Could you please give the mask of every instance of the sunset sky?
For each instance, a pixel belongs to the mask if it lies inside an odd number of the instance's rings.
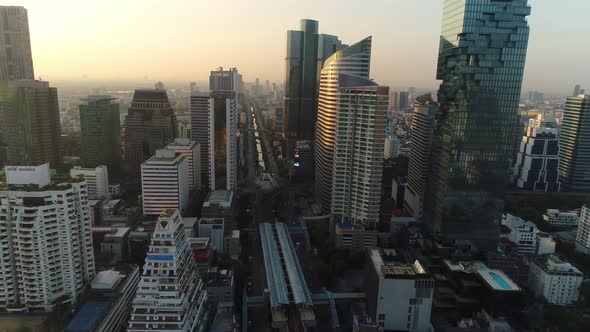
[[[1,5],[20,5],[28,8],[35,72],[45,80],[79,79],[84,76],[90,79],[137,80],[206,80],[209,70],[221,66],[237,66],[247,82],[259,78],[279,82],[284,80],[286,30],[298,28],[299,18],[310,18],[320,20],[320,32],[338,35],[345,43],[353,43],[369,35],[373,36],[372,77],[381,84],[397,87],[415,86],[429,88],[437,86],[435,70],[442,11],[442,0],[176,0],[105,0],[101,1],[81,0],[0,0]],[[537,89],[550,94],[568,94],[578,82],[590,90],[590,47],[588,43],[590,0],[529,0],[533,9],[529,20],[531,31],[524,85],[524,90]]]

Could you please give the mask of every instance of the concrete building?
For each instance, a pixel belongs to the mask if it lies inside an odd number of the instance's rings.
[[[534,223],[530,221],[526,221],[516,216],[507,213],[502,220],[502,225],[506,226],[510,231],[506,237],[511,242],[516,246],[517,253],[523,255],[541,255],[554,253],[556,243],[550,234],[539,231]]]
[[[144,215],[158,216],[164,211],[168,209],[177,209],[183,213],[188,206],[189,200],[189,177],[188,162],[186,157],[171,150],[165,149],[161,149],[156,151],[155,155],[144,162],[141,166],[141,175],[142,195],[143,211]]]
[[[202,185],[201,180],[201,157],[200,153],[201,151],[199,143],[197,143],[188,139],[177,138],[171,143],[165,149],[173,150],[179,155],[185,156],[187,160],[188,171],[189,181],[189,190],[200,189]]]
[[[433,102],[430,95],[417,98],[415,103],[412,120],[411,145],[408,168],[408,175],[407,179],[408,183],[403,205],[406,210],[419,221],[423,221],[423,217],[424,195],[426,190],[428,177],[430,173],[432,148],[434,131],[436,124],[436,116],[439,109],[437,103]]]
[[[208,270],[206,277],[208,302],[215,305],[224,307],[232,307],[234,302],[234,275],[232,270],[217,268],[219,267],[213,267]]]
[[[0,35],[4,36],[0,45],[0,81],[23,80],[31,80],[35,79],[32,57],[27,10],[23,7],[19,6],[0,6]]]
[[[121,143],[121,136],[119,104],[112,101],[116,99],[109,96],[99,95],[91,95],[82,100],[86,103],[79,106],[81,139],[81,148],[82,152],[81,159],[83,167],[96,167],[101,165],[105,165],[113,170],[119,170],[120,166],[122,152]]]
[[[582,208],[580,213],[579,224],[576,237],[576,250],[586,254],[590,254],[590,210],[585,204]]]
[[[395,133],[394,135],[386,137],[384,143],[384,158],[386,159],[390,159],[398,157],[400,153],[401,142]]]
[[[125,119],[124,134],[125,149],[124,154],[126,170],[133,180],[139,180],[141,172],[141,164],[156,153],[156,150],[164,148],[177,137],[177,121],[174,111],[171,107],[165,90],[143,90],[139,89],[135,91],[132,102]]]
[[[95,245],[100,245],[100,252],[104,254],[110,254],[116,257],[120,261],[124,260],[128,258],[128,239],[130,232],[130,227],[93,227],[92,230],[93,241]]]
[[[577,226],[579,219],[578,213],[575,211],[562,211],[555,209],[548,209],[543,216],[543,220],[548,223],[552,225],[559,226]]]
[[[560,151],[559,156],[560,161],[559,174],[562,191],[585,192],[590,191],[590,98],[590,94],[568,97],[563,115],[559,140]]]
[[[76,166],[70,170],[70,176],[73,178],[83,176],[86,180],[88,188],[88,195],[89,199],[100,199],[105,198],[109,195],[109,191],[108,170],[106,165],[102,165],[94,168],[84,168]]]
[[[231,236],[227,237],[225,237],[224,244],[225,247],[224,252],[226,254],[232,259],[234,260],[238,260],[241,254],[242,248],[241,249],[240,235],[240,231],[238,230],[233,230]]]
[[[375,322],[385,330],[421,332],[427,332],[431,331],[430,317],[433,300],[434,280],[417,259],[409,262],[402,258],[390,253],[383,253],[379,248],[368,248],[368,260],[365,283],[368,305],[367,312]]]
[[[570,305],[577,301],[579,297],[580,288],[583,278],[583,273],[574,266],[569,263],[561,261],[557,256],[551,255],[548,257],[538,257],[531,261],[529,273],[529,285],[535,296],[545,298],[549,303],[559,305]]]
[[[209,186],[211,190],[222,190],[235,191],[237,184],[238,161],[237,140],[237,94],[233,91],[212,91],[210,100],[209,112],[209,140],[210,148],[209,150],[210,172],[209,176],[210,180]]]
[[[207,298],[207,292],[191,258],[189,242],[183,227],[182,218],[178,210],[168,210],[159,217],[151,241],[135,297],[127,329],[128,332],[161,332],[180,331],[185,332],[202,331],[206,328],[207,312],[206,306]]]
[[[225,249],[224,242],[225,237],[224,232],[224,218],[202,218],[197,220],[198,226],[198,237],[205,238],[209,238],[212,245],[215,251],[223,254]]]
[[[9,164],[18,165],[37,165],[49,162],[53,168],[61,164],[61,135],[59,109],[57,93],[57,89],[49,86],[48,82],[43,81],[23,80],[21,81],[11,81],[0,84],[0,129],[3,141],[6,145],[7,151],[6,159]]]
[[[87,284],[95,275],[94,259],[91,232],[91,220],[86,180],[62,175],[50,179],[49,163],[38,166],[5,166],[5,183],[0,190],[0,233],[3,237],[0,246],[0,289],[0,307],[13,306],[21,310],[29,309],[52,310],[55,300],[60,299],[75,303]]]
[[[190,98],[191,137],[191,140],[197,143],[200,149],[201,183],[204,185],[209,185],[210,159],[210,154],[209,150],[210,146],[209,139],[210,134],[209,133],[210,127],[209,112],[210,97],[209,93],[203,92],[192,92]]]
[[[223,218],[224,222],[224,236],[231,236],[232,232],[235,228],[236,202],[234,193],[229,191],[219,190],[209,192],[201,210],[201,218]]]
[[[136,266],[122,266],[115,269],[98,272],[92,281],[83,303],[65,327],[64,332],[106,332],[119,331],[125,328],[127,324],[132,305],[140,278],[139,268]]]

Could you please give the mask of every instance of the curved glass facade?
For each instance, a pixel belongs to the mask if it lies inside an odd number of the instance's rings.
[[[590,191],[590,95],[581,95],[567,98],[559,140],[560,149],[559,150],[559,168],[561,185],[562,191]]]

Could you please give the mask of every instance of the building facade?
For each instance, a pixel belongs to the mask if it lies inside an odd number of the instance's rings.
[[[471,1],[445,0],[438,64],[437,79],[442,80],[438,95],[440,111],[434,136],[431,179],[426,194],[426,220],[431,232],[452,240],[467,240],[481,248],[494,248],[497,239],[503,206],[504,193],[509,183],[513,160],[514,139],[518,122],[518,109],[529,34],[527,19],[531,9],[526,0],[501,1],[487,0]]]
[[[235,92],[229,91],[223,92],[212,92],[209,106],[210,112],[209,116],[210,127],[209,131],[210,135],[209,139],[209,143],[211,147],[209,151],[210,168],[210,183],[209,185],[211,190],[227,190],[232,191],[236,189],[237,183],[238,162],[237,141],[237,113],[236,96]]]
[[[0,46],[0,81],[21,80],[35,80],[34,73],[31,48],[27,10],[23,7],[17,6],[0,6],[0,35],[3,36]]]
[[[196,142],[189,139],[179,139],[177,138],[165,148],[175,151],[178,154],[186,157],[187,161],[189,182],[189,190],[200,189],[202,185],[201,182],[201,169],[200,144]]]
[[[96,167],[104,164],[112,170],[118,170],[120,167],[121,156],[122,152],[121,147],[121,136],[119,104],[114,102],[114,98],[107,96],[91,95],[84,99],[85,103],[79,106],[80,118],[81,142],[81,159],[83,167]]]
[[[109,195],[109,191],[108,170],[107,166],[102,165],[94,168],[84,168],[76,166],[70,170],[70,176],[73,178],[77,177],[82,176],[86,179],[87,184],[88,198],[91,199],[100,199],[105,198]]]
[[[91,231],[91,219],[86,180],[60,176],[50,179],[49,163],[38,166],[5,166],[6,186],[0,190],[0,232],[2,239],[0,245],[0,286],[0,308],[10,306],[22,309],[39,309],[48,311],[52,309],[56,300],[61,299],[74,303],[95,274],[94,258]]]
[[[341,74],[347,74],[364,81],[369,79],[371,47],[371,36],[343,50],[337,52],[324,62],[324,66],[321,72],[320,82],[316,133],[315,142],[315,171],[314,194],[322,212],[327,213],[331,212],[332,194],[332,178],[334,167],[334,149],[336,142],[336,124],[338,113],[338,95],[340,86],[339,79]],[[384,153],[381,151],[381,158]]]
[[[207,293],[196,269],[195,264],[191,256],[189,242],[183,229],[182,218],[178,210],[169,210],[159,217],[152,237],[134,301],[130,319],[127,328],[127,332],[168,332],[172,331],[193,332],[205,331],[207,314],[206,310]]]
[[[177,121],[174,111],[171,107],[165,90],[135,90],[132,102],[125,120],[124,131],[125,150],[124,153],[126,171],[134,181],[140,180],[141,164],[150,157],[154,155],[157,150],[165,147],[175,139],[177,135]]]
[[[590,190],[590,95],[580,95],[567,98],[566,105],[564,112],[559,139],[560,152],[559,153],[560,164],[559,175],[562,188],[562,191],[579,191],[586,192]]]
[[[590,210],[585,204],[581,209],[578,228],[576,238],[576,250],[579,252],[590,255]]]
[[[3,140],[7,147],[7,160],[9,164],[18,165],[37,165],[49,162],[53,168],[61,164],[61,135],[57,89],[49,86],[49,82],[41,81],[25,80],[21,81],[11,81],[0,84],[0,130]]]
[[[189,204],[189,171],[188,162],[186,157],[172,150],[164,149],[159,149],[154,156],[145,161],[141,166],[141,178],[143,211],[144,215],[158,216],[164,211],[171,209],[177,209],[183,214]]]
[[[200,182],[205,185],[209,185],[210,161],[210,147],[209,139],[210,121],[209,116],[210,112],[209,108],[210,100],[210,94],[205,92],[192,92],[190,98],[191,135],[191,140],[197,143],[200,148],[200,157],[201,175]]]
[[[583,278],[583,273],[574,266],[569,263],[562,261],[554,255],[546,257],[538,257],[531,261],[529,272],[529,280],[528,284],[535,296],[545,298],[549,303],[559,305],[570,305],[577,301],[579,297],[580,288]]]
[[[548,223],[552,225],[559,226],[574,226],[578,225],[579,217],[578,212],[574,211],[562,211],[555,209],[548,209],[543,216],[543,220]]]

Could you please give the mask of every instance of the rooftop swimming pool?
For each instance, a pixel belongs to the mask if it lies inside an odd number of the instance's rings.
[[[505,280],[499,275],[493,272],[489,272],[489,274],[491,277],[502,289],[506,290],[510,290],[513,288],[508,284],[509,283]]]

